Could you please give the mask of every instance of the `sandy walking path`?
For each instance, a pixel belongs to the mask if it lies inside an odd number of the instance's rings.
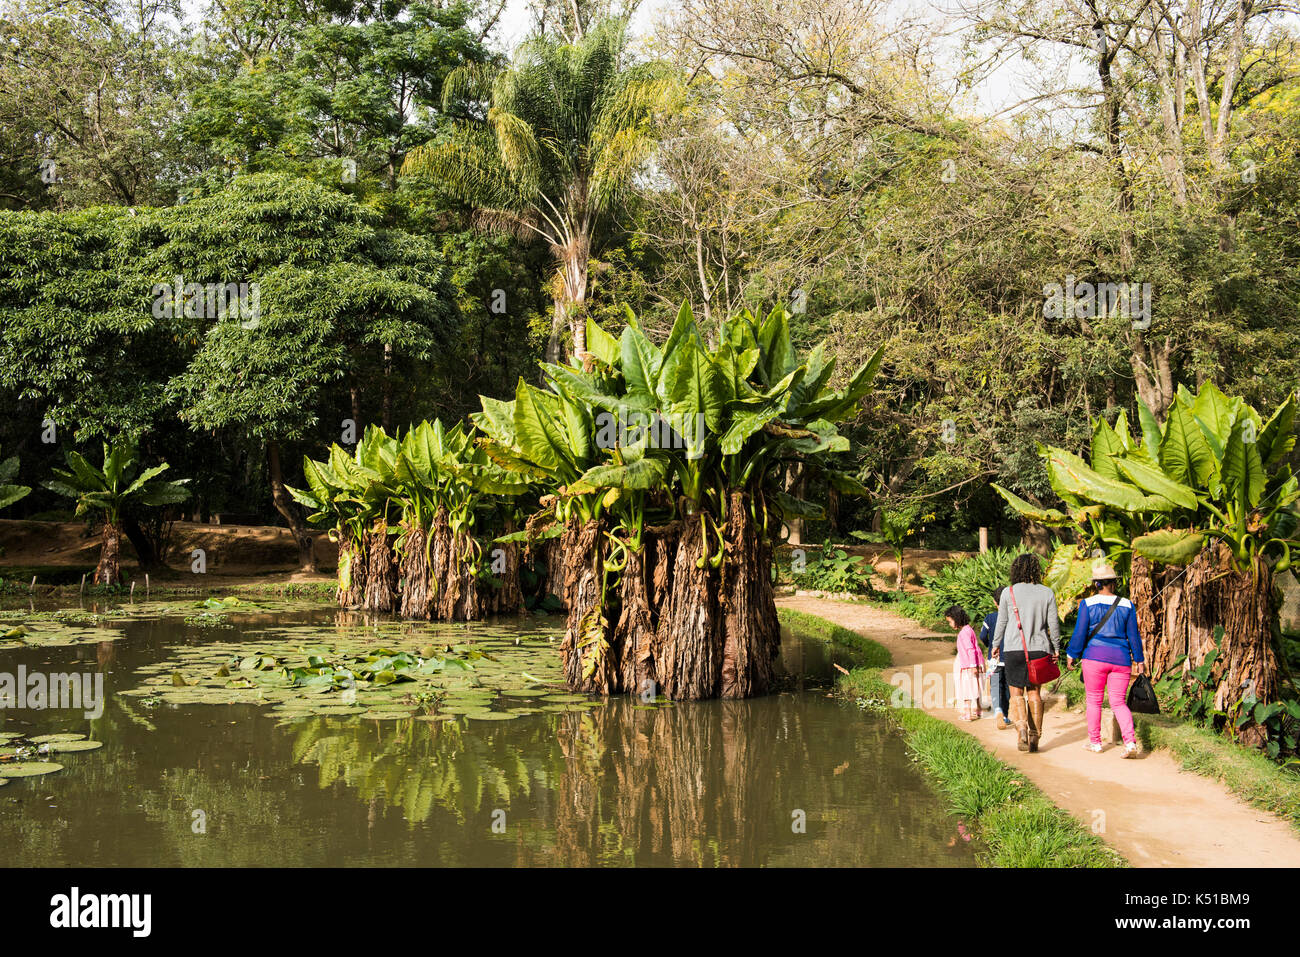
[[[1048,712],[1038,754],[1026,754],[1017,749],[1014,729],[998,731],[989,717],[973,722],[961,722],[952,706],[927,708],[930,713],[974,735],[990,752],[1021,771],[1055,803],[1095,830],[1135,866],[1169,867],[1300,867],[1300,837],[1285,821],[1243,802],[1218,782],[1184,770],[1167,751],[1159,750],[1135,760],[1122,760],[1119,747],[1109,746],[1101,755],[1084,751],[1087,733],[1085,714],[1055,709]],[[908,619],[868,605],[799,596],[778,598],[779,605],[819,616],[878,641],[890,650],[896,667],[886,672],[886,677],[901,671],[914,675],[918,664],[922,675],[951,675],[953,653],[951,643],[904,636],[925,634],[924,629]]]

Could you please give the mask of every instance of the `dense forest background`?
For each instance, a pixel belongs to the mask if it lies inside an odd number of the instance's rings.
[[[1053,499],[1037,444],[1084,449],[1097,413],[1137,420],[1139,398],[1159,417],[1179,386],[1208,382],[1270,409],[1300,381],[1300,110],[1294,8],[1284,3],[1067,0],[1052,6],[977,0],[924,17],[875,0],[684,0],[663,6],[647,30],[613,32],[613,73],[639,71],[673,87],[646,116],[620,116],[640,144],[621,188],[602,195],[578,250],[585,267],[580,308],[617,335],[628,307],[661,336],[685,299],[707,329],[738,309],[786,305],[801,347],[828,336],[844,377],[884,343],[885,365],[850,434],[849,465],[874,494],[863,502],[805,490],[831,506],[813,539],[894,522],[914,528],[926,544],[973,548],[978,525],[1032,538],[991,490],[994,481],[1039,504]],[[21,455],[21,479],[35,488],[66,449],[124,435],[192,481],[191,514],[252,513],[271,521],[297,508],[272,487],[297,480],[302,455],[358,435],[367,421],[393,429],[427,417],[460,418],[486,396],[507,396],[564,334],[557,244],[425,165],[406,162],[476,132],[496,136],[490,78],[514,68],[517,100],[543,88],[571,107],[563,82],[601,84],[601,63],[564,54],[633,8],[597,0],[534,5],[531,34],[556,55],[523,59],[500,43],[501,1],[221,0],[185,7],[167,1],[0,0],[0,402],[0,450]],[[260,287],[261,321],[242,324],[156,308],[158,284],[238,283],[254,276]],[[1119,309],[1082,297],[1054,309],[1050,290],[1099,284],[1146,290]],[[39,487],[5,517],[53,516],[63,504]],[[990,108],[981,93],[1016,64],[1015,103]],[[572,145],[545,140],[557,157]]]

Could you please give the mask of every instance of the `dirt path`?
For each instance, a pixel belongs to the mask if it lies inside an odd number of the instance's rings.
[[[934,715],[970,733],[1001,760],[1018,768],[1058,805],[1098,832],[1136,867],[1300,867],[1300,838],[1285,822],[1238,799],[1217,782],[1183,770],[1167,751],[1156,751],[1136,760],[1122,760],[1118,748],[1110,746],[1100,755],[1083,750],[1087,737],[1085,714],[1053,709],[1047,713],[1039,754],[1018,752],[1014,730],[998,731],[988,716],[976,722],[959,722],[956,710],[948,706],[927,709]],[[902,636],[925,634],[915,622],[875,607],[808,597],[784,597],[777,604],[819,616],[880,642],[890,650],[896,665],[885,676],[905,672],[915,677],[914,667],[921,665],[921,675],[951,675],[952,644]]]

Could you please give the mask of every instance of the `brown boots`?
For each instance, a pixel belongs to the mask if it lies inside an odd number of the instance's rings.
[[[1037,752],[1040,737],[1043,729],[1044,713],[1044,707],[1041,697],[1034,699],[1029,699],[1027,708],[1028,714],[1028,751]]]
[[[1028,720],[1028,713],[1025,697],[1013,695],[1010,700],[1010,718],[1018,733],[1018,750],[1023,751],[1030,751]]]

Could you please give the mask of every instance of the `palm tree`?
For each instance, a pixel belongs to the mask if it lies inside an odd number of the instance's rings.
[[[444,89],[444,111],[465,116],[446,137],[413,150],[404,162],[404,173],[434,176],[442,187],[475,208],[484,226],[544,240],[554,256],[557,270],[552,289],[554,307],[547,359],[559,361],[565,326],[571,330],[574,356],[586,358],[585,303],[590,253],[599,222],[616,208],[654,142],[654,117],[672,105],[681,86],[664,63],[630,63],[625,19],[609,17],[568,42],[542,35],[523,42],[507,67],[494,74],[472,65],[449,74]]]
[[[184,486],[188,479],[169,481],[157,478],[170,467],[164,463],[139,472],[134,443],[125,440],[112,444],[103,444],[103,468],[96,468],[75,451],[66,451],[64,456],[71,471],[53,470],[61,478],[43,483],[48,489],[76,501],[76,516],[103,512],[103,544],[93,583],[112,585],[120,583],[120,545],[124,515],[130,509],[141,506],[154,507],[178,503],[189,498],[189,491]]]

